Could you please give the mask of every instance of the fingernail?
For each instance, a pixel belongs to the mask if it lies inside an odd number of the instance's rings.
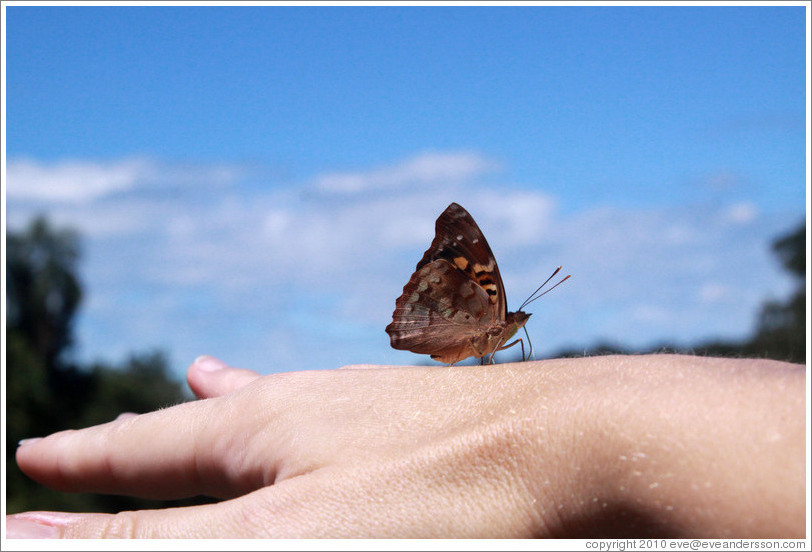
[[[27,446],[33,444],[42,440],[42,438],[29,438],[25,439],[19,440],[18,447],[22,447]]]
[[[137,413],[127,412],[123,412],[116,417],[116,420],[123,420],[133,418],[138,416],[138,414]]]
[[[225,366],[225,364],[213,357],[207,355],[203,355],[194,360],[194,364],[201,370],[207,372],[212,372],[223,369]]]
[[[54,539],[60,537],[60,529],[54,526],[41,524],[27,519],[22,519],[12,516],[8,516],[6,520],[6,537],[10,539]]]

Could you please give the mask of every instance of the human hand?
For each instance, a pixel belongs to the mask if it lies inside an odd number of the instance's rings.
[[[473,367],[350,367],[341,370],[285,373],[262,377],[250,371],[231,368],[205,356],[189,368],[188,383],[200,400],[82,430],[63,432],[20,446],[16,461],[31,478],[58,490],[127,494],[153,498],[178,498],[201,494],[230,499],[213,505],[109,514],[25,513],[7,517],[9,536],[35,530],[59,537],[493,537],[630,535],[791,536],[803,531],[803,367],[765,361],[728,361],[669,356],[601,357]],[[762,505],[765,491],[781,512],[758,512],[757,524],[741,525],[742,510]],[[713,483],[714,495],[689,485],[700,481]],[[730,430],[729,418],[748,433]],[[750,504],[741,496],[758,496]]]

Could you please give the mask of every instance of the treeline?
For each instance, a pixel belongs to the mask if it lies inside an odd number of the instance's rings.
[[[806,357],[806,327],[805,323],[806,303],[806,254],[805,221],[794,230],[776,239],[772,245],[772,250],[785,270],[793,276],[796,286],[792,296],[786,301],[768,301],[763,304],[754,322],[754,329],[750,337],[741,341],[710,341],[687,346],[664,343],[642,350],[632,350],[620,344],[606,343],[596,344],[584,349],[569,349],[558,351],[553,357],[571,357],[613,354],[681,353],[710,356],[766,358],[804,364]]]
[[[82,299],[82,287],[77,275],[81,244],[77,234],[68,230],[52,228],[45,218],[37,218],[23,232],[7,232],[7,326],[6,343],[7,379],[6,383],[7,471],[6,490],[8,513],[32,510],[107,512],[147,508],[160,508],[209,502],[205,497],[176,501],[155,501],[119,496],[54,492],[30,480],[17,467],[14,454],[20,439],[42,436],[66,429],[86,427],[110,421],[123,412],[148,412],[192,399],[184,387],[169,376],[167,358],[160,352],[135,353],[121,365],[99,363],[88,366],[79,365],[70,358],[70,351],[74,341],[73,324]],[[806,342],[805,313],[806,304],[805,285],[806,248],[803,222],[796,230],[776,240],[772,248],[783,266],[797,279],[797,290],[787,302],[768,302],[761,308],[752,338],[741,342],[717,342],[701,344],[686,349],[665,344],[646,351],[632,351],[618,345],[596,345],[585,349],[561,351],[555,357],[607,354],[676,351],[696,354],[771,358],[800,363],[805,361]]]

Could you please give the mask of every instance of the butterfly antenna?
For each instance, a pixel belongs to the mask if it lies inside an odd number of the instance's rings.
[[[561,269],[560,265],[550,276],[550,277],[535,290],[519,308],[519,310],[522,310],[528,305],[554,289],[559,285],[571,277],[571,275],[567,275],[561,280],[553,286],[540,294],[536,295],[552,278],[556,276]]]

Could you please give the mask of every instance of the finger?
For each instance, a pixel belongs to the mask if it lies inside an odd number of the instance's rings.
[[[80,430],[63,431],[44,438],[24,440],[16,451],[17,464],[28,476],[47,486],[60,491],[122,494],[159,499],[174,499],[202,494],[223,498],[244,494],[272,482],[276,468],[275,459],[267,453],[267,436],[262,436],[262,428],[240,400],[227,404],[218,399],[185,403],[159,411],[132,417],[123,417],[112,422]],[[252,420],[254,427],[247,426],[246,418]],[[258,439],[264,439],[261,446],[256,445]]]
[[[255,372],[248,370],[229,367],[221,361],[211,356],[201,356],[194,361],[187,371],[187,381],[190,387],[197,397],[202,399],[221,396],[241,388],[262,376]]]
[[[313,532],[312,525],[318,526],[323,521],[313,516],[328,493],[320,489],[324,483],[306,481],[301,485],[300,478],[292,482],[285,482],[278,486],[268,487],[239,498],[214,504],[190,507],[122,512],[115,514],[105,514],[34,511],[6,516],[6,536],[13,539],[24,538],[249,538],[320,536],[328,535],[333,521]],[[286,487],[279,493],[278,487]]]
[[[372,465],[323,469],[267,487],[240,498],[215,504],[182,508],[125,512],[113,515],[48,512],[29,512],[8,517],[7,533],[11,538],[36,537],[38,531],[45,538],[251,538],[266,537],[289,538],[492,538],[537,536],[539,524],[532,513],[535,499],[520,480],[508,477],[500,470],[483,470],[482,465],[467,457],[456,459],[456,452],[438,454],[434,451],[416,460],[403,458]]]

